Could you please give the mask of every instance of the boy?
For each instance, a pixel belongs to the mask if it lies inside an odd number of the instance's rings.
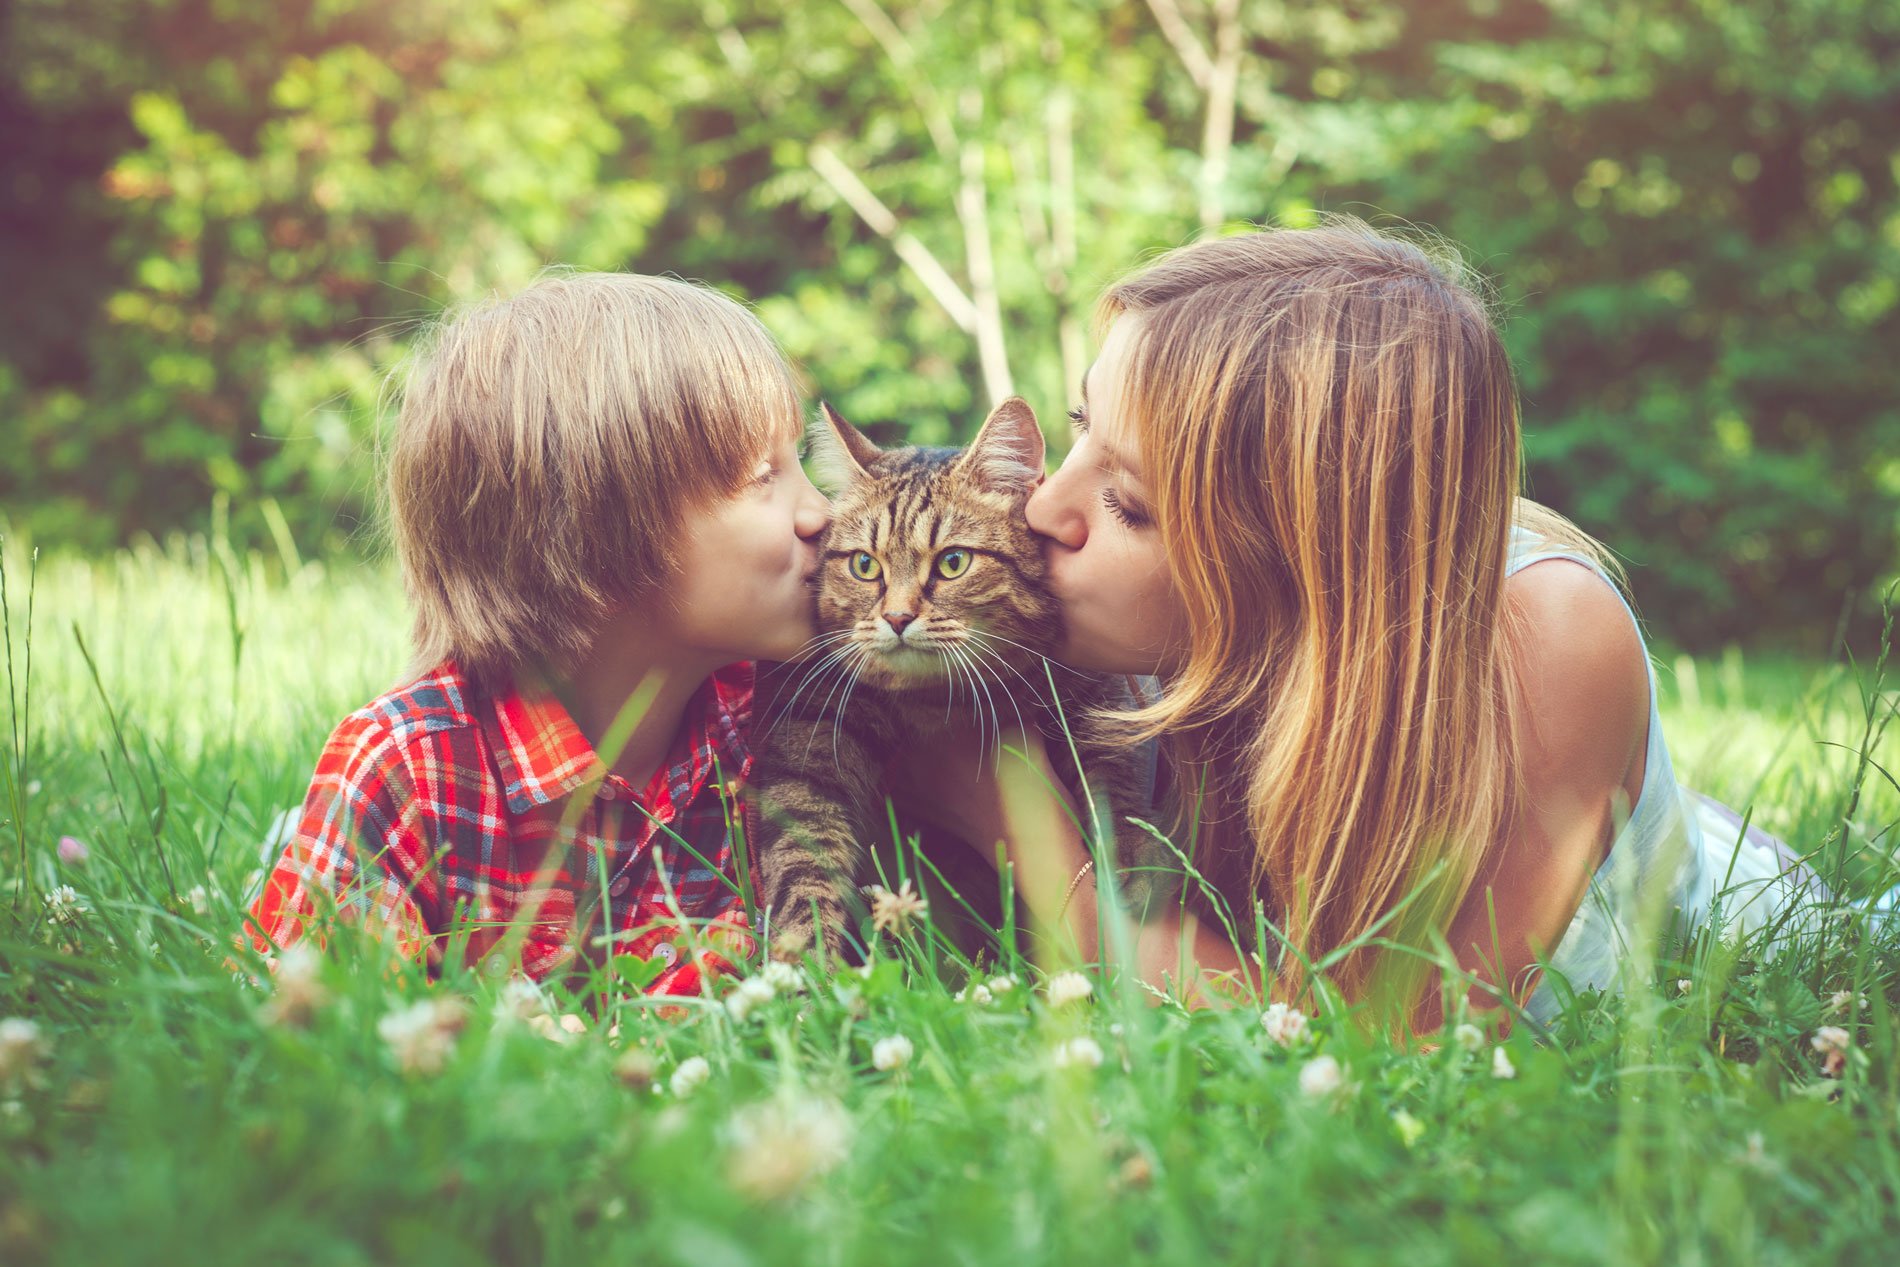
[[[735,860],[756,659],[790,659],[813,635],[810,585],[828,509],[796,460],[801,416],[790,372],[770,335],[746,309],[710,290],[673,279],[579,272],[544,277],[515,297],[483,303],[447,322],[418,354],[398,416],[386,486],[398,560],[414,616],[414,658],[406,681],[339,724],[322,753],[297,828],[252,908],[249,930],[259,951],[321,933],[319,917],[330,912],[378,931],[437,972],[451,949],[495,976],[519,969],[538,980],[603,954],[598,943],[665,963],[652,992],[698,993],[705,928],[744,929]]]

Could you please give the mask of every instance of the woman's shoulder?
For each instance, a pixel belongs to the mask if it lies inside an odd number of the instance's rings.
[[[1518,634],[1512,641],[1525,725],[1522,735],[1525,774],[1532,784],[1555,779],[1570,785],[1621,785],[1646,740],[1651,712],[1651,686],[1645,646],[1629,610],[1607,578],[1581,562],[1557,557],[1522,568],[1507,578],[1504,595]]]

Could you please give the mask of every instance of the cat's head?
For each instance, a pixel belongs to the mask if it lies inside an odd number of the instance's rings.
[[[826,404],[816,441],[842,487],[834,502],[818,587],[819,657],[850,647],[862,661],[861,679],[888,688],[919,687],[975,675],[990,681],[1011,681],[1059,643],[1060,609],[1046,588],[1044,557],[1023,513],[1029,494],[1043,474],[1044,442],[1032,409],[1018,397],[998,404],[968,449],[906,447],[881,450]]]

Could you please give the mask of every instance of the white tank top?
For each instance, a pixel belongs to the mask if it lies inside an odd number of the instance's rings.
[[[1616,967],[1633,941],[1635,927],[1654,927],[1654,918],[1643,918],[1638,909],[1646,899],[1679,908],[1693,891],[1701,842],[1698,819],[1684,803],[1664,737],[1657,700],[1656,677],[1638,619],[1620,589],[1592,558],[1541,539],[1523,526],[1513,526],[1505,576],[1510,576],[1537,562],[1562,558],[1584,565],[1611,587],[1631,618],[1644,651],[1650,701],[1643,783],[1627,820],[1614,837],[1607,856],[1594,873],[1589,891],[1549,960],[1549,969],[1526,1004],[1532,1018],[1544,1023],[1561,1008],[1563,989],[1610,988],[1616,980]]]
[[[1747,828],[1733,811],[1680,785],[1663,734],[1653,666],[1637,619],[1625,596],[1597,563],[1518,526],[1512,529],[1506,576],[1545,559],[1569,559],[1589,568],[1615,592],[1635,626],[1643,647],[1651,697],[1643,783],[1637,799],[1594,875],[1581,905],[1548,960],[1548,968],[1525,1006],[1532,1020],[1545,1025],[1561,1010],[1568,991],[1618,988],[1621,965],[1639,945],[1638,937],[1655,938],[1706,924],[1719,905],[1723,935],[1749,934],[1804,899],[1826,898],[1826,890],[1787,847],[1754,827]]]

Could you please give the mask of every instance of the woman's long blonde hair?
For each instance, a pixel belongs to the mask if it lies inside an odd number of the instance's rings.
[[[1517,692],[1503,581],[1513,523],[1615,566],[1601,546],[1556,514],[1520,496],[1520,438],[1514,378],[1493,323],[1455,258],[1343,218],[1312,229],[1260,231],[1179,248],[1112,287],[1101,302],[1101,321],[1139,317],[1124,391],[1153,512],[1193,633],[1182,664],[1155,705],[1123,716],[1145,734],[1166,736],[1199,866],[1246,923],[1256,897],[1298,953],[1280,955],[1276,993],[1298,997],[1310,985],[1303,965],[1368,934],[1422,948],[1456,913],[1489,846],[1509,830],[1518,792],[1512,726]],[[1418,956],[1356,949],[1327,972],[1350,999],[1376,984],[1414,1003],[1427,979]]]

